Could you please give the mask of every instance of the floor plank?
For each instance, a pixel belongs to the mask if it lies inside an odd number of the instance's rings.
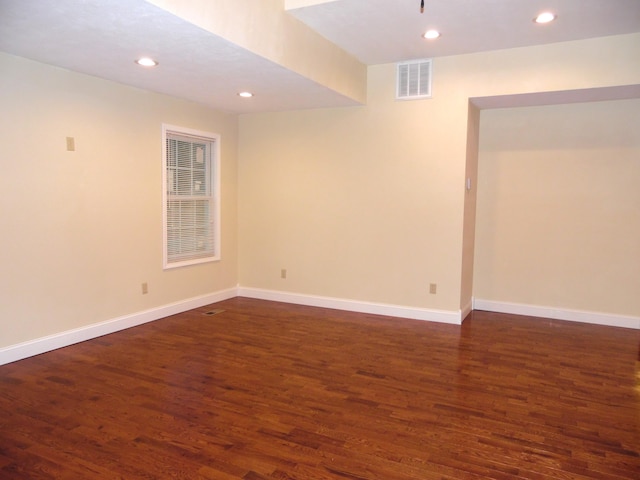
[[[0,479],[95,479],[110,478],[143,479],[416,480],[445,479],[640,479],[640,444],[639,331],[476,311],[460,326],[456,326],[237,298],[0,367]],[[212,316],[203,314],[214,308],[224,310]]]

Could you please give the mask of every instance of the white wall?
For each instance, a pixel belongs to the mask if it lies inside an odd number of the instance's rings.
[[[236,169],[237,117],[218,113],[197,105],[0,53],[0,106],[0,138],[1,142],[0,209],[1,228],[0,245],[0,348],[109,320],[233,287],[237,284]],[[162,148],[161,126],[163,122],[221,134],[222,176],[222,261],[199,266],[162,271]],[[76,151],[66,151],[66,137],[74,137]],[[148,282],[149,294],[141,295],[141,282]]]

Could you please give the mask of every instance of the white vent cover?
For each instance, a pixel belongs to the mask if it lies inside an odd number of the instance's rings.
[[[427,98],[431,97],[432,59],[420,60],[402,62],[397,64],[397,78],[396,99],[408,99]]]

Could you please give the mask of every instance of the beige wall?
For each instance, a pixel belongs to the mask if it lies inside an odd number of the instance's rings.
[[[452,104],[445,96],[423,102],[395,102],[393,98],[394,69],[390,66],[370,67],[369,86],[371,95],[367,107],[242,116],[240,122],[240,282],[243,286],[371,302],[438,309],[458,309],[460,300],[461,212],[464,186],[459,161],[464,165],[466,122],[457,122],[455,110],[468,108],[466,98]],[[438,295],[429,295],[429,283],[438,283]],[[280,268],[288,269],[287,280],[280,279]]]
[[[0,53],[0,136],[2,144],[0,186],[1,247],[0,252],[0,347],[11,345],[180,301],[235,286],[237,281],[236,190],[237,178],[237,117],[218,113],[195,104],[143,91]],[[221,134],[223,218],[222,233],[222,262],[166,271],[162,271],[162,183],[161,126],[163,122]],[[65,138],[75,137],[76,152],[67,152]],[[149,294],[141,295],[141,282],[148,282]]]
[[[368,105],[361,107],[247,115],[236,118],[197,105],[10,56],[0,54],[0,136],[3,145],[0,214],[2,221],[0,296],[0,347],[11,345],[241,285],[249,287],[457,312],[469,298],[472,231],[468,228],[470,199],[464,188],[465,178],[475,167],[467,162],[469,97],[640,84],[640,34],[436,59],[432,100],[394,101],[394,64],[368,68]],[[222,134],[223,214],[222,262],[164,272],[161,268],[161,126],[163,122]],[[65,137],[75,137],[76,152],[65,151]],[[149,282],[149,295],[141,295],[140,283]],[[437,295],[428,294],[429,283],[438,283]],[[280,279],[280,269],[288,269],[288,279]]]
[[[640,157],[640,100],[620,101],[482,111],[481,130],[474,295],[478,299],[628,315],[640,317]]]
[[[434,59],[433,99],[414,101],[394,101],[395,65],[382,65],[369,67],[367,105],[362,107],[240,116],[240,285],[247,287],[457,312],[467,304],[472,287],[473,229],[462,230],[465,220],[465,175],[474,168],[467,165],[467,140],[470,97],[477,97],[612,86],[640,83],[640,35],[629,35]],[[429,283],[438,283],[438,294],[429,294]],[[280,269],[288,269],[288,279],[280,279]]]

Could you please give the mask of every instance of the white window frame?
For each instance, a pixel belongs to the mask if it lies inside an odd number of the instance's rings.
[[[220,236],[221,217],[220,212],[220,135],[168,124],[162,124],[162,164],[163,240],[163,269],[168,269],[217,261],[221,259]],[[172,136],[186,137],[195,141],[204,142],[210,145],[210,158],[203,161],[209,162],[208,171],[205,178],[209,183],[209,190],[205,195],[198,194],[197,200],[209,200],[208,214],[209,212],[208,228],[212,229],[211,236],[213,243],[212,248],[204,248],[202,254],[195,253],[185,259],[175,258],[181,255],[170,255],[169,236],[169,200],[179,200],[182,195],[171,195],[169,183],[170,178],[169,171],[169,160],[167,146],[167,138]],[[184,200],[194,199],[197,197],[189,197]]]

